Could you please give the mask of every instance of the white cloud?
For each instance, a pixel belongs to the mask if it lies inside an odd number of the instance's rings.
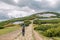
[[[11,11],[16,10],[20,10],[20,7],[12,5],[6,4],[8,3],[0,2],[0,10]]]
[[[23,7],[20,7],[11,5],[5,4],[7,3],[0,2],[0,11],[5,12],[5,15],[6,13],[9,17],[9,18],[13,17],[14,18],[26,16],[27,16],[32,14],[36,11],[32,9],[27,6]]]
[[[19,3],[19,0],[13,0],[16,4]]]
[[[43,0],[34,0],[37,1],[41,2]]]
[[[29,12],[33,12],[34,14],[35,10],[32,9],[27,6],[24,7],[23,6],[21,10],[24,11]]]
[[[16,17],[14,18],[21,17],[27,16],[32,14],[32,12],[20,11],[14,10],[16,11],[11,11],[7,14],[11,17]]]
[[[29,15],[34,13],[37,12],[50,11],[60,11],[60,1],[58,0],[7,0],[9,1],[5,0],[0,0],[1,1],[3,2],[0,2],[0,11],[5,12],[10,16],[8,17],[21,17],[19,16],[23,15],[26,16],[24,15]]]
[[[36,12],[34,11],[36,10],[33,10],[26,6],[27,7],[23,7],[19,9],[21,10],[17,10],[9,11],[8,14],[10,17],[16,17],[14,18],[21,17],[22,17],[30,15]]]
[[[46,0],[49,4],[51,7],[55,7],[57,4],[57,0]]]

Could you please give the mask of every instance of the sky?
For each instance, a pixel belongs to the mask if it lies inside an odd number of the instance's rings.
[[[35,13],[40,12],[49,11],[60,12],[60,0],[0,0],[0,19],[5,19],[14,18],[27,16]]]

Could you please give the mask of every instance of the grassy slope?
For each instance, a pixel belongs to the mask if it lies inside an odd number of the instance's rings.
[[[20,27],[14,26],[12,27],[7,27],[3,29],[0,29],[0,35],[6,34],[17,30],[21,28]]]

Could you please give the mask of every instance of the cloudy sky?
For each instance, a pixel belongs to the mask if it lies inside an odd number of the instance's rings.
[[[11,18],[22,17],[23,16],[30,15],[37,12],[50,11],[60,12],[60,0],[0,0],[0,19],[4,19],[7,18],[5,19]]]

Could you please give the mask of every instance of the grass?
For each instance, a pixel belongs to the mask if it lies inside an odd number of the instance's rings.
[[[45,40],[60,40],[60,37],[53,37],[51,38],[43,36],[44,35],[40,32],[42,31],[38,31],[36,30],[41,37]]]
[[[34,30],[45,40],[49,40],[50,38],[43,36],[41,31]],[[38,26],[39,25],[34,25],[34,28]]]
[[[60,40],[60,37],[53,37],[53,40]]]
[[[38,30],[36,30],[41,37],[45,40],[60,40],[60,37],[48,37],[44,36],[42,31]],[[48,25],[46,24],[41,24],[44,25]],[[52,24],[51,23],[51,25],[52,25]],[[36,25],[35,24],[35,26],[36,26]]]
[[[0,35],[6,34],[17,30],[21,28],[17,26],[12,26],[14,27],[7,27],[3,29],[0,29]]]

